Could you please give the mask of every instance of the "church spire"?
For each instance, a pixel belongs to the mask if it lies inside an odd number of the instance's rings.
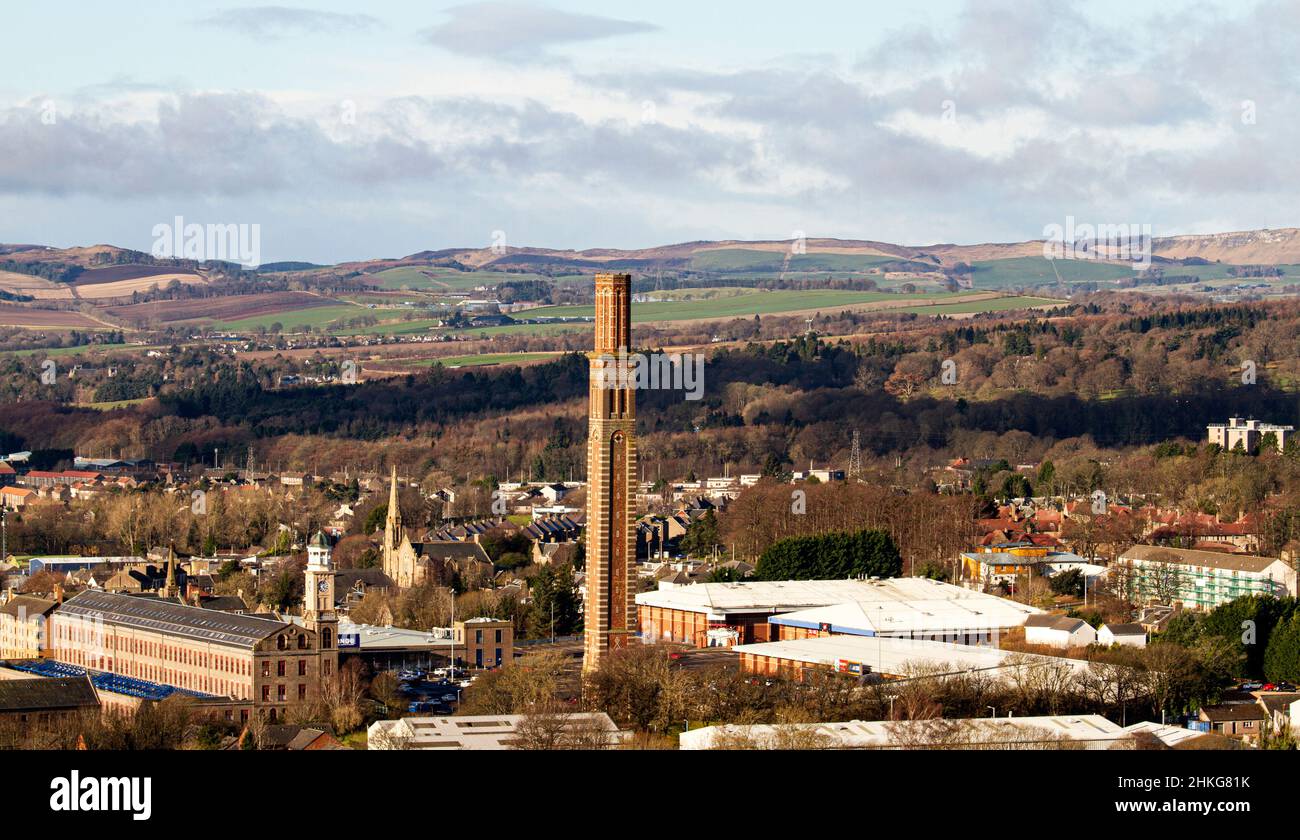
[[[174,552],[174,545],[170,545],[167,561],[166,574],[166,579],[162,594],[162,598],[171,599],[176,598],[179,594],[179,589],[177,582],[176,562]]]
[[[401,540],[401,519],[398,500],[398,489],[396,464],[391,467],[390,494],[385,526],[384,543],[385,552],[392,552],[397,548]]]

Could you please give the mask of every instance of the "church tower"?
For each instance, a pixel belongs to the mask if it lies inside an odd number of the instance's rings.
[[[304,609],[303,616],[305,626],[316,632],[320,647],[320,677],[329,677],[336,673],[338,661],[338,618],[335,608],[335,572],[332,561],[332,552],[328,539],[322,531],[317,531],[307,543],[308,561],[305,574]]]
[[[590,353],[587,530],[584,671],[596,670],[607,651],[630,643],[636,631],[635,594],[635,534],[637,455],[635,440],[635,391],[629,355],[631,335],[631,277],[626,274],[596,274],[594,353]]]

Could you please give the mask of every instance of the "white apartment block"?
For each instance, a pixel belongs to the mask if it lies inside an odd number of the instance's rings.
[[[1244,595],[1263,594],[1282,596],[1297,594],[1297,571],[1279,558],[1240,555],[1148,545],[1135,545],[1119,556],[1118,565],[1126,576],[1130,597],[1135,601],[1155,600],[1164,603],[1180,602],[1186,608],[1208,610]]]
[[[1215,444],[1226,450],[1233,450],[1239,443],[1245,451],[1250,452],[1261,444],[1265,435],[1271,433],[1275,436],[1277,450],[1281,452],[1296,431],[1292,425],[1280,425],[1265,423],[1252,419],[1233,417],[1225,424],[1208,424],[1207,429],[1209,442]]]

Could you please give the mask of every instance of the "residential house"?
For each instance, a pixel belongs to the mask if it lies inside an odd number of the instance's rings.
[[[1202,707],[1198,713],[1199,728],[1224,735],[1255,741],[1271,718],[1268,712],[1260,703],[1224,703],[1216,705]]]

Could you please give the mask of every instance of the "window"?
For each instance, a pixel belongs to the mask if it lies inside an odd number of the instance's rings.
[[[330,648],[333,646],[332,631],[329,627],[321,629],[321,648]]]
[[[499,629],[495,631],[495,641],[498,645],[502,643],[503,637],[503,631]],[[499,651],[498,653],[498,660],[499,658]]]
[[[298,662],[298,676],[306,676],[306,666],[307,664],[305,659],[300,659]]]
[[[481,644],[483,640],[483,630],[476,630],[475,639],[475,644]]]
[[[298,700],[303,702],[306,698],[306,684],[300,683],[298,686]]]
[[[306,636],[303,634],[299,634],[297,637],[297,647],[301,650],[306,649],[307,643]]]
[[[287,647],[287,636],[282,635],[277,638],[277,648],[280,650],[285,650]]]
[[[277,663],[277,676],[282,677],[286,675],[286,664],[285,660],[279,660]]]
[[[262,688],[262,702],[269,702],[270,698],[270,687],[265,685]]]
[[[284,702],[287,698],[286,687],[283,683],[277,686],[277,698],[279,702]]]

